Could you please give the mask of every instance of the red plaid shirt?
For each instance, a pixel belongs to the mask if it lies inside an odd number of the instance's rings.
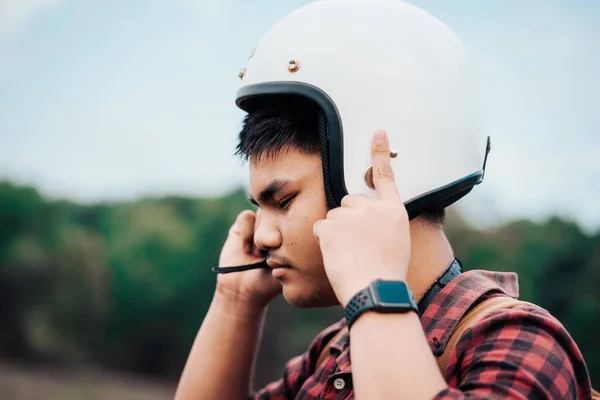
[[[518,307],[494,312],[477,323],[465,333],[448,359],[445,379],[449,388],[436,395],[435,400],[450,399],[508,398],[515,399],[591,399],[591,384],[586,365],[579,350],[571,337],[561,324],[544,309],[525,306]],[[258,400],[354,399],[351,370],[350,349],[347,332],[331,345],[330,354],[315,371],[316,362],[323,348],[345,325],[345,321],[341,320],[323,331],[315,338],[306,353],[290,360],[285,366],[282,378],[270,384],[250,398]],[[420,318],[424,331],[433,353],[437,356],[441,355],[449,338],[450,333],[467,310],[484,299],[495,296],[518,296],[517,276],[513,273],[499,273],[479,270],[465,272],[454,279],[439,292]]]

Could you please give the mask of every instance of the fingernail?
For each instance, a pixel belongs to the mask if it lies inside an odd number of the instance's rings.
[[[374,138],[373,136],[374,143],[379,144],[385,143],[386,135],[385,131],[381,130],[377,130],[374,134]]]

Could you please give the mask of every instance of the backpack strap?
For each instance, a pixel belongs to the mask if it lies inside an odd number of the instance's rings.
[[[438,366],[443,375],[445,375],[447,363],[449,357],[459,340],[468,329],[487,315],[495,311],[506,309],[521,305],[535,306],[534,304],[504,296],[500,296],[487,299],[475,306],[464,315],[456,326],[448,341],[443,353],[437,360]],[[322,365],[330,354],[329,350],[332,344],[336,342],[343,334],[347,332],[347,327],[344,327],[331,338],[322,349],[315,365],[315,371]],[[592,400],[600,400],[600,393],[592,388]]]
[[[524,301],[518,300],[505,296],[500,296],[487,299],[475,306],[464,315],[456,326],[448,341],[445,349],[443,353],[437,360],[438,366],[444,374],[449,356],[463,334],[479,320],[488,314],[501,309],[507,308],[511,308],[518,305],[524,305],[535,306],[532,304]],[[332,344],[340,338],[343,334],[347,332],[347,327],[344,327],[333,336],[322,349],[315,365],[315,370],[321,366],[330,353],[329,350]]]
[[[326,344],[322,349],[315,365],[315,371],[323,364],[326,359],[330,354],[330,349],[332,344],[336,342],[343,334],[347,332],[347,327],[344,327],[337,332]]]
[[[538,307],[531,303],[515,299],[505,296],[500,296],[487,299],[474,307],[463,316],[452,333],[448,341],[443,353],[437,360],[438,366],[443,375],[445,375],[448,359],[450,355],[460,339],[467,330],[473,326],[480,320],[493,312],[503,309],[507,309],[522,305]],[[592,388],[592,400],[600,400],[600,393]]]
[[[483,301],[467,312],[461,319],[450,336],[443,353],[437,360],[438,367],[444,376],[445,374],[448,360],[450,355],[465,332],[483,318],[488,315],[498,310],[511,308],[516,306],[523,305],[536,306],[530,303],[504,296],[490,298]]]

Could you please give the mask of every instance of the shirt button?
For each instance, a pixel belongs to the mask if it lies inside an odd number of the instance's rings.
[[[339,390],[343,389],[345,386],[345,382],[343,378],[336,378],[334,382],[334,387]]]

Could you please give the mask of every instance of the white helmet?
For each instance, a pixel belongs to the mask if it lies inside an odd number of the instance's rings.
[[[374,130],[381,128],[388,133],[390,144],[399,154],[392,162],[398,188],[412,219],[425,209],[446,207],[462,197],[483,180],[489,144],[482,125],[482,115],[474,81],[465,49],[452,32],[436,18],[422,10],[398,0],[321,0],[298,9],[271,28],[256,46],[245,68],[240,71],[241,85],[237,93],[236,105],[247,112],[262,106],[265,100],[277,102],[285,97],[300,97],[315,103],[320,107],[320,138],[326,196],[330,207],[338,206],[345,194],[352,193],[377,196],[365,174],[371,164],[370,139]]]

